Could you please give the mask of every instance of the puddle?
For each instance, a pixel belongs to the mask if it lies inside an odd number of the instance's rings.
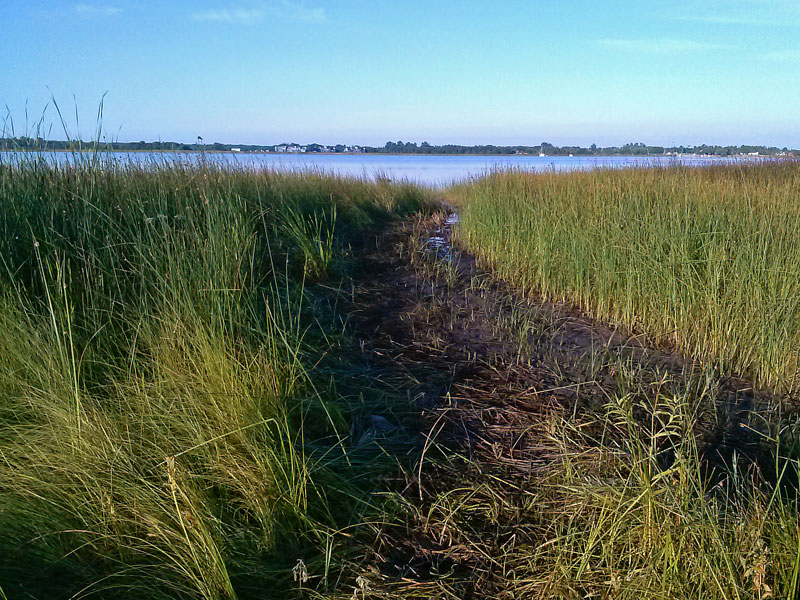
[[[450,213],[441,227],[435,230],[433,235],[427,238],[425,243],[430,250],[435,251],[438,257],[448,261],[452,260],[451,249],[450,245],[451,231],[453,226],[460,222],[457,213]]]

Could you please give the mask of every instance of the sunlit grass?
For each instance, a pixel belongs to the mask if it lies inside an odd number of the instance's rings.
[[[0,597],[71,598],[384,597],[796,598],[800,573],[800,527],[793,483],[797,474],[796,424],[791,417],[752,413],[746,425],[762,436],[765,471],[737,455],[710,477],[703,427],[724,417],[711,369],[678,381],[598,350],[598,358],[553,353],[559,320],[484,273],[466,282],[460,267],[421,242],[428,236],[420,220],[401,256],[415,274],[397,274],[419,296],[410,317],[416,354],[380,370],[375,395],[364,394],[366,370],[348,373],[345,336],[321,324],[342,321],[320,312],[322,289],[333,295],[353,258],[347,243],[371,228],[430,206],[430,193],[415,186],[304,174],[263,173],[182,163],[134,165],[91,158],[60,168],[33,159],[0,168]],[[525,291],[573,302],[592,314],[673,343],[709,366],[747,374],[784,392],[793,392],[798,355],[799,168],[792,163],[689,169],[680,168],[537,175],[502,173],[449,191],[463,218],[457,240],[500,275]],[[431,426],[417,449],[366,451],[347,403],[368,407],[364,422],[393,394],[409,403],[407,388],[433,383],[444,330],[474,329],[476,344],[507,343],[519,348],[506,356],[514,368],[543,376],[520,395],[593,386],[615,368],[601,406],[515,402],[514,392],[480,380],[456,383],[420,418]],[[402,494],[387,477],[370,477],[380,460],[400,472]],[[468,453],[441,434],[449,422],[473,444]],[[466,348],[454,348],[451,369],[477,361]],[[481,305],[454,302],[461,293],[481,298]],[[489,370],[500,378],[507,366],[498,358]],[[551,355],[570,364],[537,360]]]
[[[800,166],[795,162],[770,163],[699,168],[680,167],[542,174],[500,173],[456,189],[451,196],[461,205],[462,217],[459,240],[497,273],[522,288],[553,299],[570,301],[595,317],[648,334],[653,340],[670,342],[689,355],[786,392],[794,392],[800,360],[800,244],[796,243],[800,222]]]

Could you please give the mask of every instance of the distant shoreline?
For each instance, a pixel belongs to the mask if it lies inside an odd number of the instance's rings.
[[[113,149],[103,149],[99,150],[84,148],[86,149],[0,149],[0,153],[55,153],[72,154],[76,153],[87,154],[181,154],[202,155],[206,154],[221,155],[296,156],[394,156],[421,157],[492,157],[501,158],[524,157],[528,158],[591,159],[616,158],[663,158],[668,159],[691,158],[718,159],[746,158],[750,159],[769,158],[798,158],[793,155],[761,154],[757,155],[741,154],[724,155],[691,153],[681,154],[583,154],[572,155],[556,154],[541,155],[530,153],[416,153],[394,152],[276,152],[219,150],[151,149],[133,149],[129,150]]]

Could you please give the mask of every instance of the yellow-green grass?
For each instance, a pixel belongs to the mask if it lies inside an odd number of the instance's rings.
[[[555,411],[529,426],[547,459],[528,471],[522,458],[517,469],[507,469],[494,458],[456,460],[444,476],[452,478],[421,508],[402,498],[410,515],[399,527],[414,526],[428,535],[443,565],[421,581],[405,578],[371,577],[369,598],[474,598],[643,599],[797,599],[800,570],[800,543],[797,500],[764,485],[755,471],[734,463],[719,484],[710,489],[692,428],[705,400],[691,395],[662,395],[640,403],[627,394],[612,399],[602,410],[586,419]],[[798,466],[795,460],[780,467],[782,478],[791,479]],[[637,422],[632,412],[645,412],[647,423]],[[671,456],[669,467],[664,464],[665,452]]]
[[[283,594],[297,558],[314,564],[315,588],[323,584],[339,532],[355,524],[364,506],[342,447],[337,406],[326,401],[307,371],[307,357],[322,352],[308,300],[308,281],[328,277],[343,257],[343,240],[383,220],[422,208],[429,195],[419,188],[307,174],[260,173],[176,164],[134,166],[93,159],[60,168],[32,159],[0,166],[0,585],[8,597],[68,598],[96,594],[101,597],[218,598]],[[313,422],[317,443],[309,437],[305,421]]]
[[[752,377],[756,382],[790,394],[796,390],[800,353],[800,166],[797,162],[769,162],[696,168],[676,167],[594,171],[564,174],[497,173],[451,191],[452,200],[462,208],[458,240],[498,274],[522,288],[551,299],[569,301],[595,317],[645,333],[656,341],[673,343],[680,351],[724,370]]]

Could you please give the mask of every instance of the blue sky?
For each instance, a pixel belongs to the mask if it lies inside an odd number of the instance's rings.
[[[0,104],[7,106],[18,134],[25,128],[26,104],[29,124],[38,119],[53,94],[65,114],[71,131],[90,137],[101,97],[106,93],[103,123],[107,138],[192,141],[201,134],[207,142],[252,143],[301,142],[383,144],[386,140],[511,144],[619,144],[634,140],[657,144],[752,143],[800,147],[800,0],[545,1],[427,0],[207,0],[156,2],[144,0],[0,0]],[[45,111],[45,123],[54,122],[52,105]],[[64,138],[59,125],[50,136]]]

